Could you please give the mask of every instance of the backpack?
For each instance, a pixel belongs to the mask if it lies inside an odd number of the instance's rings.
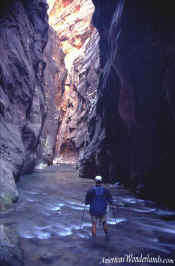
[[[105,192],[104,187],[94,187],[93,189],[95,193],[95,196],[92,202],[92,204],[91,209],[94,215],[97,216],[101,216],[105,214],[106,213],[107,203],[105,196]]]

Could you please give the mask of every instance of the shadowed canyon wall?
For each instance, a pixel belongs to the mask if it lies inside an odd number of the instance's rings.
[[[32,169],[37,159],[38,153],[38,145],[46,113],[43,77],[46,64],[43,59],[43,51],[47,41],[47,33],[48,29],[47,16],[47,6],[45,2],[40,0],[30,1],[25,0],[7,1],[3,0],[0,4],[0,50],[1,54],[0,67],[0,189],[0,209],[10,205],[12,201],[16,200],[18,196],[14,179],[20,174]]]
[[[88,142],[85,148],[84,155],[80,162],[80,167],[79,172],[81,177],[93,177],[97,174],[101,174],[108,181],[119,181],[125,184],[142,195],[173,205],[174,188],[173,184],[175,171],[174,167],[175,147],[175,123],[174,119],[175,103],[174,95],[175,75],[175,35],[174,31],[175,19],[171,3],[165,6],[161,1],[158,5],[151,1],[128,0],[114,1],[94,0],[94,4],[96,8],[93,18],[93,23],[98,30],[101,38],[100,43],[101,63],[103,68],[103,72],[98,89],[97,104],[90,121],[87,135]]]

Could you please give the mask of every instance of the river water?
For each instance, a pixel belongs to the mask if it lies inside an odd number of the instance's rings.
[[[21,246],[24,252],[24,266],[42,266],[46,265],[57,266],[70,266],[75,265],[79,266],[116,265],[169,265],[175,263],[175,211],[159,208],[155,203],[137,198],[121,186],[117,184],[106,186],[111,190],[116,208],[113,214],[109,209],[107,214],[110,234],[110,241],[105,241],[104,234],[100,223],[97,228],[97,238],[95,243],[91,239],[91,227],[88,209],[84,204],[85,193],[93,184],[92,180],[78,178],[74,166],[62,164],[35,171],[30,175],[22,176],[18,184],[20,196],[19,201],[14,204],[12,208],[0,215],[1,223],[11,225],[15,227],[20,238]],[[151,262],[153,259],[155,263]]]

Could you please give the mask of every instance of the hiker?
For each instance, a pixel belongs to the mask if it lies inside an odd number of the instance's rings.
[[[107,204],[111,204],[112,206],[112,196],[109,190],[102,186],[102,177],[100,176],[96,176],[95,179],[95,186],[89,190],[88,191],[86,195],[85,203],[86,205],[90,205],[90,211],[92,226],[92,238],[95,239],[96,235],[96,226],[98,219],[103,225],[103,227],[105,235],[106,240],[108,240],[109,239],[108,230],[106,219]]]

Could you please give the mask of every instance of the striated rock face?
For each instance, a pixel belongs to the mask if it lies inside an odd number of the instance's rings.
[[[64,53],[60,47],[60,43],[57,35],[55,31],[54,32],[50,26],[48,34],[48,41],[45,50],[44,55],[44,59],[47,63],[46,65],[44,78],[45,86],[45,104],[47,107],[47,113],[44,124],[40,140],[40,144],[38,150],[38,154],[41,156],[37,162],[37,167],[41,167],[46,166],[52,164],[55,152],[56,140],[58,132],[59,127],[61,122],[60,119],[60,113],[57,107],[56,103],[62,99],[62,95],[64,90],[65,82],[67,75],[67,70],[65,69],[64,58]]]
[[[8,1],[3,0],[0,4],[0,50],[2,54],[0,65],[0,164],[0,209],[4,209],[18,198],[15,181],[19,175],[31,171],[33,167],[42,163],[49,164],[60,161],[75,162],[81,154],[84,143],[84,137],[87,130],[87,123],[88,115],[96,101],[96,90],[99,78],[99,35],[97,31],[91,24],[91,20],[94,10],[91,0],[67,1],[24,0]],[[47,1],[49,5],[49,29],[47,11]]]
[[[59,0],[52,1],[48,0],[49,8],[49,23],[51,27],[55,32],[57,36],[59,45],[64,54],[64,62],[67,73],[64,82],[65,86],[57,86],[56,105],[57,114],[56,118],[58,121],[58,130],[56,139],[56,143],[54,163],[63,162],[75,163],[81,154],[84,143],[84,137],[87,130],[87,123],[88,115],[92,108],[96,100],[96,90],[98,86],[99,78],[99,49],[98,45],[99,41],[99,35],[96,29],[91,25],[91,21],[94,10],[94,6],[91,0],[75,0],[71,1]]]
[[[32,169],[37,158],[38,145],[46,112],[43,80],[45,64],[43,57],[43,51],[47,41],[47,33],[48,29],[47,16],[47,6],[45,1],[37,0],[29,1],[25,0],[7,1],[3,0],[0,4],[0,50],[1,54],[0,67],[0,189],[0,210],[10,205],[12,201],[16,200],[18,196],[14,180],[19,174],[24,173]]]
[[[91,118],[88,129],[89,133],[87,137],[88,141],[83,158],[80,162],[80,175],[83,177],[93,177],[97,174],[103,175],[106,181],[119,181],[149,197],[173,205],[172,198],[174,194],[174,188],[173,183],[175,171],[174,166],[175,149],[174,92],[175,77],[174,73],[175,59],[175,34],[174,32],[175,20],[171,5],[156,4],[150,1],[129,0],[123,1],[111,1],[109,6],[105,0],[93,0],[96,10],[93,19],[94,24],[97,28],[101,36],[100,46],[101,60],[103,72],[98,89],[97,106]]]

